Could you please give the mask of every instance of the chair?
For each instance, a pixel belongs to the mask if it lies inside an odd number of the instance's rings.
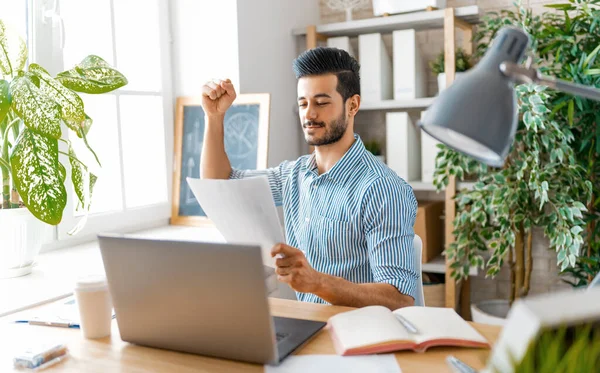
[[[415,234],[413,242],[414,252],[415,269],[418,275],[416,296],[415,301],[415,306],[425,306],[423,287],[422,264],[422,241],[420,237]]]
[[[590,290],[593,288],[600,288],[600,273],[598,273],[588,286],[588,290]]]

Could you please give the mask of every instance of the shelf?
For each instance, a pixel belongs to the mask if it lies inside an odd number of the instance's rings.
[[[441,255],[426,263],[422,263],[422,272],[426,272],[444,274],[446,270],[445,258]],[[476,276],[478,273],[478,269],[475,267],[471,267],[469,271],[469,276]]]
[[[409,29],[414,29],[418,30],[442,28],[444,24],[445,9],[439,10],[425,11],[395,15],[384,17],[378,17],[366,19],[320,25],[316,27],[316,33],[328,36],[356,36],[361,34],[376,33],[390,33],[396,30]],[[468,6],[455,8],[455,16],[459,19],[471,24],[476,24],[479,20],[480,12],[478,6]],[[306,28],[296,28],[292,30],[292,34],[297,36],[306,34]]]
[[[366,101],[362,102],[360,107],[360,111],[371,110],[382,110],[405,109],[425,109],[430,106],[435,99],[435,97],[431,98],[420,98],[408,100],[394,100],[372,101],[370,102]]]
[[[436,191],[436,187],[434,186],[432,182],[411,181],[407,183],[409,183],[414,191]],[[474,188],[475,182],[457,182],[457,191],[464,189],[471,190]]]

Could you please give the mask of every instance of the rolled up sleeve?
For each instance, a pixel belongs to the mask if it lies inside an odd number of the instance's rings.
[[[275,205],[280,206],[283,202],[283,189],[284,181],[289,175],[294,164],[294,162],[284,161],[279,166],[271,168],[259,170],[241,170],[232,168],[229,179],[240,179],[256,177],[267,177]]]
[[[417,209],[417,202],[412,189],[409,185],[398,179],[392,178],[381,178],[374,182],[369,188],[363,201],[363,221],[366,228],[366,235],[369,254],[369,261],[375,282],[392,284],[401,293],[415,298],[418,278],[414,261],[414,226]]]

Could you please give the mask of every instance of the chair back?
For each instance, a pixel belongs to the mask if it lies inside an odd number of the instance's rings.
[[[414,259],[415,269],[418,275],[417,288],[415,302],[415,306],[425,306],[423,286],[422,265],[422,241],[420,237],[415,234],[413,242],[414,250]]]

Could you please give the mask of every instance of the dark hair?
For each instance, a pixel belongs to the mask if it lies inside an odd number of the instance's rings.
[[[359,74],[360,66],[358,62],[347,52],[341,49],[326,47],[318,47],[304,52],[293,61],[293,69],[297,79],[307,76],[330,74],[336,75],[338,79],[337,92],[340,93],[344,101],[356,94],[360,95],[360,78]]]

